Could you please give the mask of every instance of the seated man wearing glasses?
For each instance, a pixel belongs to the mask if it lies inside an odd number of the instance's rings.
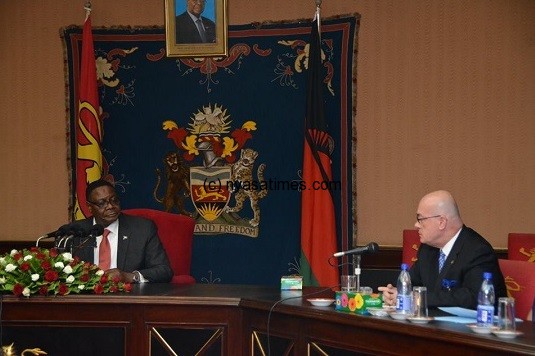
[[[441,190],[429,193],[422,198],[418,206],[415,226],[418,230],[421,244],[419,248],[416,261],[410,270],[411,281],[413,286],[423,286],[427,287],[429,306],[454,306],[475,309],[477,305],[478,295],[483,279],[483,272],[491,272],[495,291],[495,298],[496,304],[499,297],[506,297],[506,287],[494,249],[482,236],[472,229],[464,225],[459,213],[458,207],[453,197],[449,192]],[[395,305],[397,297],[397,289],[390,284],[378,289],[383,292],[383,300],[386,304]]]
[[[169,282],[173,274],[167,256],[159,239],[156,226],[152,221],[142,218],[121,214],[120,202],[114,187],[110,182],[101,179],[88,184],[86,191],[86,198],[89,209],[93,216],[77,222],[83,228],[87,230],[94,224],[101,224],[105,229],[103,235],[96,238],[96,247],[89,245],[83,246],[73,254],[82,260],[96,264],[107,273],[111,279],[118,275],[122,281],[132,283],[149,282]]]

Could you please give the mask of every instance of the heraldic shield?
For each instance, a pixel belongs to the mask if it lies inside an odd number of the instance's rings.
[[[231,177],[231,166],[219,166],[206,168],[202,166],[190,167],[190,186],[191,198],[194,205],[199,214],[207,221],[213,221],[219,217],[230,200],[230,193],[228,183]]]

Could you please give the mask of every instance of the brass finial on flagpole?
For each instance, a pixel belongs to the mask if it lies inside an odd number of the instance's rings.
[[[316,19],[317,19],[318,33],[320,36],[321,39],[321,19],[320,12],[322,1],[323,0],[315,0],[316,6],[315,20]]]
[[[90,1],[86,1],[84,5],[84,9],[86,12],[86,16],[85,20],[87,20],[90,15],[92,9],[92,5]]]

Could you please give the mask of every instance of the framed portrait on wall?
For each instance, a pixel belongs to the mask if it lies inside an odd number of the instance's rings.
[[[227,0],[165,0],[165,16],[166,50],[168,57],[196,57],[227,56],[228,27]]]

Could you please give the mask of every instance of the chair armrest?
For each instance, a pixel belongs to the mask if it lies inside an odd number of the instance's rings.
[[[171,283],[176,284],[184,284],[182,285],[194,284],[197,282],[196,281],[192,276],[188,275],[174,275],[171,281]]]

